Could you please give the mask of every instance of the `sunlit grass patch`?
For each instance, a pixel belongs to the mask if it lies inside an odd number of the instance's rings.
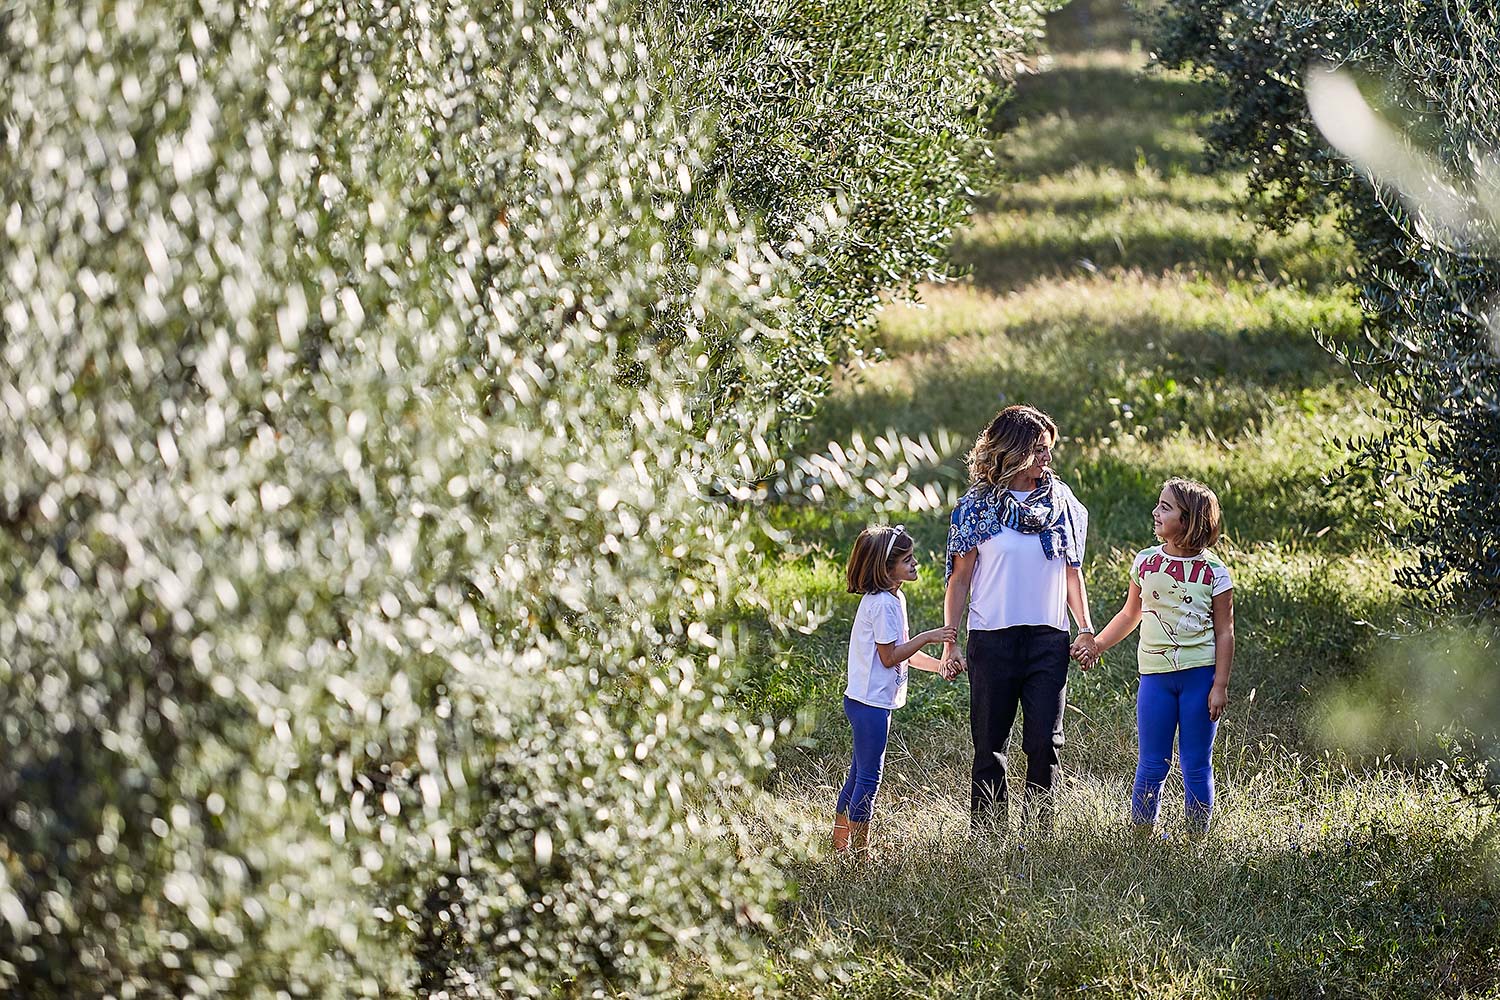
[[[1165,109],[1110,121],[1106,130],[1091,116],[1078,116],[1065,112],[1055,112],[1023,121],[1007,131],[999,151],[1009,172],[1023,178],[1062,172],[1080,164],[1130,170],[1140,163],[1168,173],[1200,169],[1203,161],[1204,142],[1194,128],[1196,117],[1188,113]]]
[[[1354,334],[1359,313],[1345,296],[1313,295],[1300,290],[1235,283],[1226,286],[1180,274],[1157,278],[1129,274],[1039,283],[1002,297],[969,287],[930,291],[924,307],[898,306],[887,311],[878,337],[894,359],[853,370],[840,379],[810,431],[812,439],[843,438],[857,430],[894,427],[910,432],[941,427],[967,439],[1004,404],[1028,401],[1053,413],[1069,443],[1116,439],[1124,432],[1162,436],[1190,426],[1197,434],[1232,439],[1287,414],[1306,415],[1359,409],[1363,397],[1313,337],[1314,330],[1340,339]]]
[[[843,572],[843,561],[837,553],[830,554],[806,553],[793,560],[784,560],[778,563],[775,572],[767,577],[765,585],[758,592],[773,606],[790,607],[795,601],[810,604],[825,605],[845,595],[846,590]]]
[[[1011,208],[1004,203],[975,222],[956,243],[955,254],[977,284],[1007,291],[1037,277],[1106,269],[1180,271],[1240,279],[1262,276],[1281,282],[1324,283],[1343,272],[1349,254],[1339,248],[1328,225],[1315,227],[1304,223],[1286,234],[1274,233],[1227,211],[1171,199],[1125,196],[1119,201],[1079,188],[1073,197],[1084,206],[1039,211],[1032,207]],[[1190,187],[1197,195],[1203,191],[1202,184]]]
[[[1180,474],[1205,482],[1218,492],[1225,511],[1225,533],[1229,543],[1242,547],[1269,542],[1290,546],[1306,545],[1343,551],[1384,548],[1384,539],[1377,536],[1379,520],[1398,515],[1366,490],[1337,488],[1322,480],[1347,460],[1346,435],[1375,433],[1381,425],[1369,412],[1362,391],[1345,386],[1329,385],[1302,391],[1295,399],[1233,436],[1212,435],[1203,426],[1190,424],[1166,435],[1128,435],[1086,446],[1079,455],[1059,458],[1079,487],[1094,498],[1091,507],[1095,525],[1107,535],[1144,519],[1165,478]]]
[[[1161,274],[1127,271],[1104,275],[1081,274],[1037,282],[1003,294],[969,283],[923,288],[919,302],[893,304],[881,314],[876,341],[888,354],[912,354],[924,349],[940,350],[968,338],[1008,336],[1033,340],[1064,340],[1069,348],[1097,350],[1102,340],[1109,351],[1123,354],[1151,352],[1162,339],[1194,338],[1215,352],[1210,364],[1248,366],[1247,348],[1289,348],[1316,360],[1317,367],[1333,371],[1338,365],[1311,339],[1313,330],[1342,339],[1355,333],[1361,316],[1348,290],[1317,290],[1244,281],[1223,282],[1184,272]],[[856,379],[876,369],[862,367],[851,376]],[[850,382],[835,388],[835,393],[849,391]]]
[[[1126,39],[1117,45],[1098,49],[1066,50],[1059,47],[1054,40],[1047,58],[1046,68],[1049,73],[1057,72],[1100,71],[1112,72],[1125,71],[1140,73],[1150,69],[1150,57],[1138,39]],[[1161,76],[1174,74],[1157,74]]]
[[[1142,163],[1128,169],[1083,164],[1074,166],[1061,173],[1010,181],[997,196],[997,202],[1012,211],[1039,210],[1046,212],[1081,212],[1115,208],[1126,200],[1179,205],[1204,210],[1236,212],[1241,182],[1240,178],[1198,173],[1164,174]]]

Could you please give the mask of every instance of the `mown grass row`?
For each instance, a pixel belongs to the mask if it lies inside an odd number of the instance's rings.
[[[1450,771],[1320,749],[1311,723],[1325,687],[1366,667],[1400,606],[1387,527],[1397,517],[1366,478],[1338,474],[1348,455],[1339,441],[1374,429],[1370,398],[1315,340],[1356,337],[1360,316],[1343,284],[1349,257],[1327,227],[1269,236],[1236,212],[1239,176],[1202,171],[1197,130],[1212,102],[1190,79],[1148,71],[1137,29],[1114,3],[1076,2],[1053,19],[1054,61],[1022,85],[998,149],[1012,173],[957,244],[974,277],[886,312],[876,359],[843,375],[808,435],[810,444],[884,432],[971,437],[1002,404],[1027,400],[1052,412],[1064,431],[1056,463],[1092,511],[1087,571],[1096,621],[1106,621],[1120,601],[1131,554],[1152,542],[1148,512],[1164,477],[1184,473],[1214,485],[1224,502],[1229,532],[1219,551],[1235,572],[1239,649],[1230,713],[1219,731],[1219,808],[1208,840],[1188,843],[1181,830],[1180,784],[1171,781],[1162,839],[1140,842],[1124,826],[1135,756],[1133,643],[1124,644],[1071,684],[1066,779],[1055,835],[971,839],[967,831],[967,693],[965,683],[915,677],[911,704],[898,715],[876,826],[880,855],[864,868],[831,863],[822,842],[848,746],[839,704],[851,598],[843,593],[842,559],[866,516],[805,504],[777,512],[790,542],[763,582],[772,607],[801,602],[831,617],[746,678],[743,695],[755,709],[804,719],[762,801],[746,817],[755,828],[787,832],[806,855],[767,957],[793,995],[841,997],[970,996],[1485,996],[1496,976],[1497,861],[1488,815],[1460,797]],[[922,579],[907,587],[914,631],[941,621],[943,515],[906,517],[925,563]],[[960,451],[917,475],[960,488]]]

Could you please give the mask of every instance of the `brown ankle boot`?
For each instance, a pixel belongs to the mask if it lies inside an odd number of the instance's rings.
[[[837,813],[834,819],[832,834],[832,848],[837,853],[843,853],[849,849],[850,841],[850,821],[847,813]]]
[[[868,835],[870,822],[859,822],[851,821],[849,825],[850,830],[849,837],[849,849],[852,856],[859,859],[864,859],[869,857]]]

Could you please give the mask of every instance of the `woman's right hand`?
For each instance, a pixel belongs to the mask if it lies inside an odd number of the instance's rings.
[[[956,642],[944,644],[940,659],[943,665],[942,674],[945,680],[952,680],[966,670],[966,664],[961,654],[956,648]]]

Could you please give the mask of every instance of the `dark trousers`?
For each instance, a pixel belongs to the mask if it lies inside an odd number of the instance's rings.
[[[967,659],[969,677],[971,731],[974,748],[971,807],[976,824],[987,819],[1004,821],[1007,806],[1008,746],[1017,708],[1023,712],[1022,747],[1027,756],[1026,812],[1036,811],[1038,820],[1051,823],[1051,795],[1059,770],[1059,751],[1064,744],[1063,725],[1069,657],[1069,633],[1049,626],[1023,625],[996,630],[971,631],[968,636]]]

